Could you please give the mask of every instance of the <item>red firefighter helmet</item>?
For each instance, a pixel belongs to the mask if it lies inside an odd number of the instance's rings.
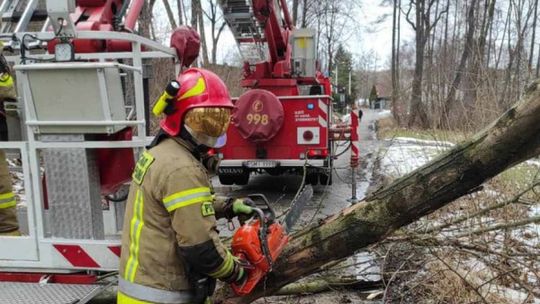
[[[212,72],[204,69],[196,68],[190,68],[179,75],[177,79],[181,86],[174,102],[174,111],[163,119],[160,124],[161,128],[167,133],[172,136],[177,136],[180,132],[183,124],[197,142],[210,147],[218,147],[224,145],[224,137],[230,121],[230,115],[233,105],[226,86],[220,78]]]

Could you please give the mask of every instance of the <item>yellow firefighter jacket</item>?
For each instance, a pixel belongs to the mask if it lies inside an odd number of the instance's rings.
[[[216,200],[206,170],[192,154],[193,146],[177,138],[167,138],[154,147],[142,154],[133,173],[133,179],[128,198],[123,229],[122,250],[119,273],[119,286],[118,303],[189,303],[192,298],[191,287],[188,281],[188,268],[217,279],[227,280],[233,273],[236,262],[231,254],[220,241],[216,227],[216,215],[222,216],[224,200]]]

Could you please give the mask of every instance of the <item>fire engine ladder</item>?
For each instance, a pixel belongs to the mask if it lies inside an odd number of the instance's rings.
[[[48,26],[46,21],[48,17],[45,7],[44,1],[40,0],[4,0],[0,5],[0,15],[2,20],[2,24],[0,28],[0,33],[4,34],[9,33],[13,33],[29,31],[44,31]]]
[[[232,32],[239,48],[239,50],[244,60],[252,64],[265,60],[267,51],[266,45],[264,42],[264,30],[258,23],[253,13],[253,10],[251,6],[251,0],[222,0],[224,1],[219,1],[224,17]]]

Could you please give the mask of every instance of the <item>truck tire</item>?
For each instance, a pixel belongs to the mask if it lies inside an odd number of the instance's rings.
[[[250,176],[250,174],[249,172],[245,172],[236,176],[235,177],[235,184],[240,185],[244,185],[248,184]]]
[[[318,177],[319,177],[317,173],[308,173],[306,176],[305,184],[310,184],[314,186],[316,186],[318,182]]]
[[[235,180],[234,177],[234,175],[228,174],[219,174],[218,176],[219,180],[222,185],[233,185]]]
[[[332,172],[327,173],[329,174],[325,173],[320,173],[319,177],[319,181],[322,186],[331,185],[332,185],[333,181],[332,176]]]

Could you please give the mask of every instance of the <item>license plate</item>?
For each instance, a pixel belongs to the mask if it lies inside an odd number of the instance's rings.
[[[279,166],[279,162],[275,161],[245,161],[244,164],[245,167],[252,168],[274,168]]]

